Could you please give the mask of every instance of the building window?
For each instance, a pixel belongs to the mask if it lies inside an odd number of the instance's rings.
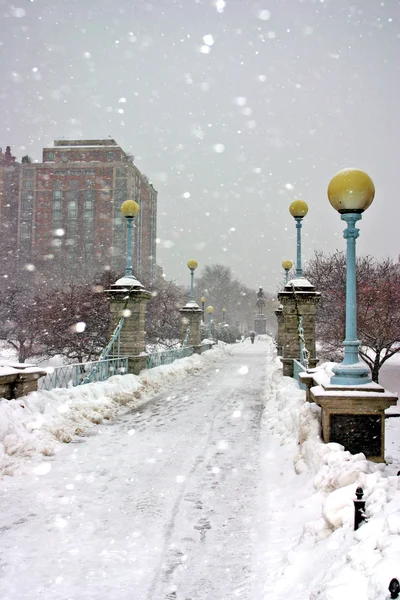
[[[107,154],[107,158],[109,161],[113,161],[114,159],[114,152],[110,151],[108,151]]]
[[[68,205],[68,218],[71,219],[77,219],[78,213],[78,209],[77,202],[75,201],[70,201]]]
[[[47,152],[47,157],[46,155],[47,160],[51,160],[50,161],[54,160],[55,156],[55,153],[51,151],[49,152]]]
[[[118,178],[120,179],[116,179],[116,189],[125,190],[127,189],[127,180],[126,178],[122,179],[123,178]]]
[[[33,189],[33,180],[28,180],[30,179],[23,181],[23,188],[28,189]]]
[[[26,179],[33,179],[34,177],[34,170],[32,169],[24,169],[23,172],[23,177]]]
[[[56,199],[56,198],[61,199],[62,197],[62,191],[54,191],[53,194],[53,198]]]
[[[95,192],[93,191],[85,191],[85,192],[84,196],[85,200],[93,202],[95,198]]]

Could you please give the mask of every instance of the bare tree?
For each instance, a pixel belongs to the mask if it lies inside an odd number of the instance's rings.
[[[400,269],[391,259],[378,260],[368,256],[357,258],[357,316],[358,336],[361,342],[360,355],[371,369],[373,381],[378,382],[380,368],[392,356],[400,351]],[[316,333],[324,355],[332,360],[340,360],[342,356],[342,342],[345,336],[346,298],[346,255],[338,251],[331,255],[325,255],[321,252],[316,252],[314,258],[309,261],[305,270],[305,275],[323,295],[317,311]]]
[[[256,302],[256,291],[249,288],[236,279],[234,277],[230,268],[219,264],[205,266],[200,276],[196,278],[196,284],[195,289],[197,301],[199,303],[202,296],[206,297],[206,303],[213,306],[215,310],[213,317],[216,322],[222,322],[222,308],[226,307],[226,320],[230,325],[241,326],[242,331],[248,331],[254,328],[254,317],[256,310],[255,306]],[[272,295],[265,291],[266,301],[265,313],[267,317],[267,323],[269,330],[273,331],[276,327],[276,319],[273,311],[277,304]]]
[[[18,361],[22,363],[36,355],[40,354],[41,348],[41,341],[43,326],[42,314],[36,300],[30,292],[23,285],[13,284],[7,288],[7,293],[0,294],[0,338],[17,353]]]
[[[171,281],[166,281],[161,280],[149,287],[152,297],[147,306],[146,323],[146,338],[148,343],[157,345],[159,344],[165,347],[172,347],[176,345],[180,342],[181,335],[182,319],[179,310],[187,301],[188,297],[184,290]]]

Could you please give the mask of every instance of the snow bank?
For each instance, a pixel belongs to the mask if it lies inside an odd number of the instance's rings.
[[[346,598],[356,598],[360,600],[382,600],[386,595],[389,582],[394,577],[400,578],[400,564],[398,560],[400,549],[400,477],[396,477],[397,467],[373,463],[367,460],[363,454],[352,455],[337,443],[323,443],[320,437],[320,408],[314,404],[305,402],[305,394],[291,378],[283,377],[277,358],[271,376],[272,388],[269,394],[268,424],[270,431],[281,437],[281,445],[288,443],[295,435],[298,442],[298,452],[293,462],[295,472],[310,481],[310,503],[317,493],[320,497],[321,514],[316,514],[315,519],[304,523],[303,535],[291,552],[295,556],[301,556],[304,562],[304,552],[315,565],[312,575],[307,583],[303,582],[302,587],[307,586],[307,598],[322,600],[342,600]],[[368,520],[357,532],[353,531],[355,490],[359,485],[363,488]],[[332,363],[319,368],[321,381],[331,372]]]
[[[171,364],[144,371],[139,376],[131,375],[116,375],[104,382],[92,383],[73,388],[36,392],[15,400],[0,399],[0,475],[13,475],[26,460],[38,455],[47,456],[54,455],[63,443],[71,442],[75,436],[85,436],[90,434],[90,428],[115,417],[124,409],[131,409],[144,403],[160,391],[175,383],[188,374],[197,372],[220,360],[230,353],[223,346],[208,351],[200,356],[196,355],[178,360]]]

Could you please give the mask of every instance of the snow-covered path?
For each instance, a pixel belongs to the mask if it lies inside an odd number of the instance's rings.
[[[0,597],[4,600],[85,600],[103,598],[110,600],[231,600],[235,598],[253,600],[262,598],[263,576],[266,572],[265,507],[265,485],[267,476],[260,467],[260,430],[266,391],[267,358],[272,352],[272,344],[268,343],[240,344],[219,365],[189,376],[173,388],[160,394],[149,403],[114,422],[96,429],[96,435],[70,446],[47,463],[52,469],[42,475],[32,474],[6,479],[0,483],[0,511],[1,557]]]

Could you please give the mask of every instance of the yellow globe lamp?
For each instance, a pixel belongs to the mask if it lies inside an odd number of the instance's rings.
[[[293,262],[290,260],[285,260],[282,262],[282,266],[285,271],[285,284],[286,286],[288,282],[289,272],[292,268],[293,266]]]
[[[139,212],[140,208],[139,209],[139,204],[133,200],[125,200],[121,206],[121,211],[124,217],[128,218],[132,218],[136,217]]]
[[[139,204],[132,200],[126,200],[121,206],[121,211],[123,215],[126,219],[127,229],[127,234],[126,238],[127,250],[126,260],[125,277],[133,277],[132,258],[132,237],[133,223],[134,217],[136,217],[139,211]]]
[[[357,304],[356,281],[357,272],[356,265],[356,241],[359,235],[359,230],[356,226],[357,221],[362,220],[362,214],[372,203],[375,193],[374,183],[367,173],[358,169],[350,168],[339,171],[331,180],[328,186],[328,197],[331,204],[341,215],[341,220],[347,224],[343,234],[346,241],[346,336],[343,343],[344,349],[344,357],[342,362],[333,368],[333,375],[330,381],[332,385],[358,386],[371,383],[371,375],[369,367],[361,361],[359,354],[360,344],[357,333]]]
[[[301,279],[302,275],[301,247],[301,234],[302,222],[303,218],[307,215],[308,211],[308,204],[303,200],[299,199],[291,202],[289,209],[290,213],[294,218],[296,222],[297,238],[297,245],[296,268],[296,277]]]
[[[190,259],[187,264],[188,268],[194,270],[198,267],[198,262],[194,259]]]
[[[291,215],[295,218],[303,218],[307,215],[308,211],[308,206],[306,202],[303,200],[299,199],[294,201],[290,204],[289,210]]]
[[[206,308],[206,312],[210,315],[214,313],[214,308],[213,306],[209,306]]]
[[[282,262],[282,266],[285,271],[287,271],[291,270],[293,266],[293,262],[290,260],[285,260]]]
[[[204,304],[206,301],[206,299],[203,295],[201,298],[201,302]]]
[[[340,171],[332,178],[328,186],[328,197],[331,204],[340,214],[352,213],[362,213],[372,204],[375,194],[375,186],[368,174],[361,170],[353,168],[348,168]]]
[[[192,259],[190,259],[187,263],[187,265],[190,270],[191,279],[190,296],[189,302],[193,303],[195,302],[194,293],[194,270],[197,268],[198,264],[196,260]]]

